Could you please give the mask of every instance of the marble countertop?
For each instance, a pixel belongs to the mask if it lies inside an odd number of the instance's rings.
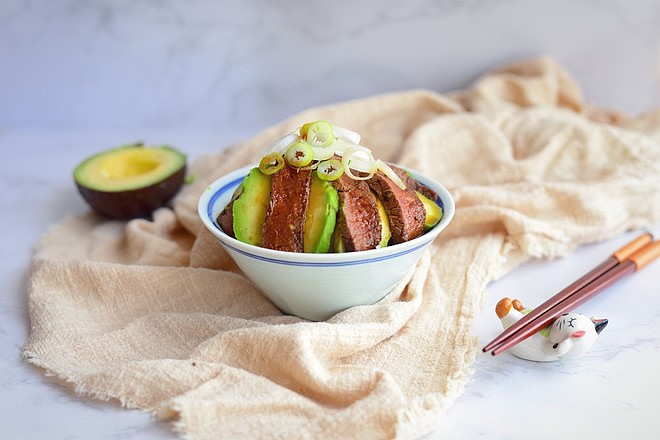
[[[70,172],[80,159],[109,146],[139,140],[170,143],[189,153],[192,159],[242,139],[305,108],[394,90],[428,88],[442,92],[465,86],[486,69],[511,60],[543,53],[554,55],[577,77],[589,102],[636,114],[659,106],[660,5],[652,0],[631,3],[620,0],[568,2],[497,0],[444,1],[376,2],[310,2],[303,8],[298,2],[195,2],[189,5],[169,0],[154,2],[67,1],[43,2],[8,0],[0,5],[0,184],[4,190],[0,196],[0,269],[4,287],[0,302],[0,425],[3,439],[176,439],[170,426],[141,411],[121,409],[116,403],[77,398],[71,387],[26,364],[19,355],[29,332],[26,285],[33,244],[52,225],[88,209],[74,187]],[[512,439],[644,438],[657,427],[660,351],[660,264],[659,260],[580,307],[581,313],[609,318],[609,324],[590,351],[579,360],[533,364],[505,353],[496,357],[481,353],[474,364],[472,378],[429,439],[505,438]],[[501,331],[493,305],[502,296],[522,297],[531,305],[541,302],[596,265],[637,233],[633,232],[579,248],[573,255],[556,261],[532,261],[487,286],[489,304],[485,304],[473,331],[484,344]],[[324,17],[333,27],[315,27],[311,18]],[[660,224],[650,230],[660,237]]]

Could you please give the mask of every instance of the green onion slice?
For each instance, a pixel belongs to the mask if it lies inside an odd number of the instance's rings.
[[[298,167],[303,167],[309,165],[314,158],[314,152],[311,147],[311,146],[304,142],[297,142],[287,148],[284,156],[286,160],[291,166]]]
[[[341,176],[344,172],[344,168],[342,164],[339,160],[335,159],[329,159],[319,163],[316,171],[318,175],[322,180],[331,181],[335,180]]]
[[[320,120],[314,122],[305,124],[300,129],[300,136],[310,145],[318,147],[325,147],[329,146],[334,142],[335,138],[332,124],[326,121]]]
[[[282,154],[275,152],[273,152],[268,154],[262,158],[259,164],[259,169],[262,173],[266,175],[270,175],[275,173],[282,169],[285,163]]]

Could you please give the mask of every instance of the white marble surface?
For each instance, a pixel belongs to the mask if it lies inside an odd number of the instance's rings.
[[[71,182],[71,169],[82,158],[105,147],[139,139],[175,144],[193,156],[213,151],[307,107],[407,88],[430,88],[442,92],[465,86],[487,68],[518,58],[547,53],[559,59],[581,83],[588,101],[636,114],[659,106],[660,6],[657,0],[547,1],[484,0],[340,1],[152,1],[3,0],[0,5],[0,180],[3,190],[0,196],[0,268],[4,287],[0,301],[0,437],[11,439],[175,439],[170,427],[143,413],[120,408],[114,403],[77,398],[68,387],[23,362],[19,355],[29,329],[25,289],[32,245],[51,224],[87,209]],[[478,356],[469,384],[429,439],[514,438],[645,438],[657,426],[660,350],[660,261],[580,307],[582,312],[607,317],[611,321],[587,356],[577,361],[547,364],[524,362],[507,354]],[[484,343],[501,331],[492,306],[502,296],[521,296],[529,305],[537,304],[593,266],[634,234],[581,248],[568,259],[529,263],[487,287],[490,299],[477,322],[475,332]]]

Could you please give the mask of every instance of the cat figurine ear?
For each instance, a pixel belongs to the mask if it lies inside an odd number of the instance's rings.
[[[514,346],[510,350],[513,355],[523,359],[541,362],[547,362],[580,356],[586,352],[594,343],[598,335],[608,323],[608,319],[600,319],[590,318],[578,313],[567,313],[556,319],[552,324]],[[523,317],[530,310],[524,308],[519,300],[512,300],[508,298],[503,298],[496,304],[496,312],[501,321],[503,328],[507,328]]]

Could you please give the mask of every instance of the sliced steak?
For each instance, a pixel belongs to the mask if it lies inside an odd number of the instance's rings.
[[[346,251],[357,251],[375,249],[381,240],[382,229],[376,201],[366,181],[353,179],[345,174],[332,182],[338,193],[339,205],[335,234],[339,234],[344,244]]]
[[[301,170],[285,165],[282,169],[271,176],[271,195],[268,209],[263,227],[262,246],[266,248],[292,252],[303,252],[303,231],[305,216],[308,204],[311,176],[312,170]]]
[[[425,209],[421,201],[409,185],[404,191],[393,181],[379,170],[372,178],[368,180],[368,184],[382,202],[388,214],[392,236],[391,240],[393,244],[403,243],[422,235],[425,221],[426,213]]]
[[[411,188],[414,190],[419,192],[431,200],[435,202],[439,196],[432,189],[422,184],[413,178],[412,176],[402,169],[392,165],[390,165],[393,171],[402,179],[406,186]]]

